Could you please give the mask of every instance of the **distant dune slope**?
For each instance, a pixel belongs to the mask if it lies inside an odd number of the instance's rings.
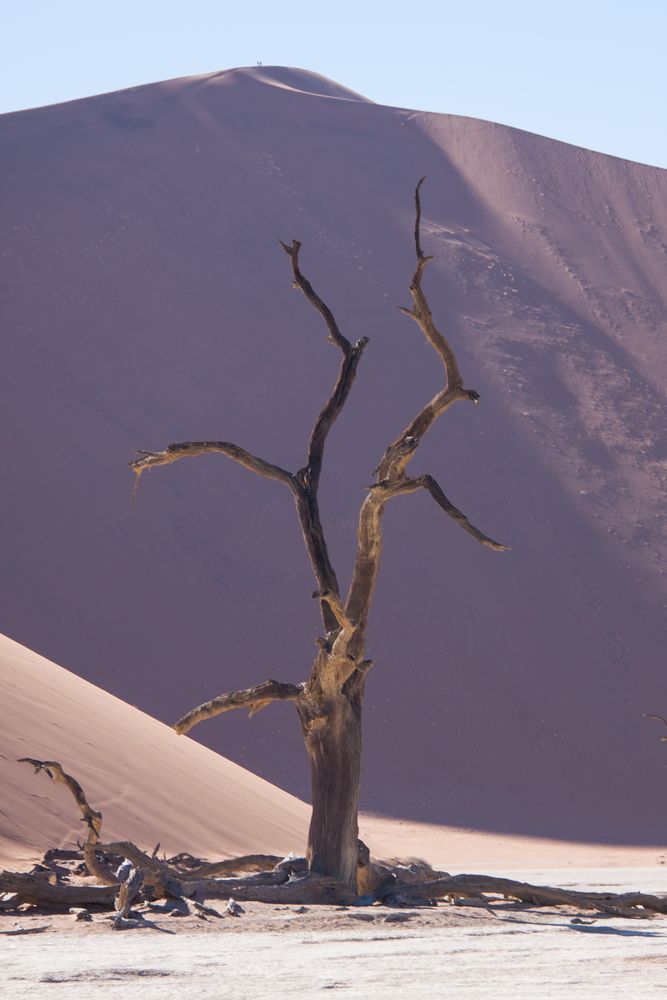
[[[311,575],[286,491],[214,456],[147,474],[132,510],[127,462],[136,450],[191,439],[228,439],[293,470],[301,467],[309,429],[333,381],[337,360],[312,309],[292,288],[278,238],[303,240],[302,267],[350,337],[371,336],[351,399],[328,444],[321,500],[333,558],[342,581],[350,575],[358,505],[384,447],[440,384],[441,369],[416,328],[393,307],[406,301],[412,262],[412,191],[425,173],[423,243],[436,258],[424,280],[437,321],[452,338],[467,384],[481,392],[481,407],[457,406],[431,433],[415,460],[482,529],[513,547],[502,557],[478,547],[423,495],[398,500],[386,514],[386,553],[371,625],[363,800],[364,808],[457,826],[638,844],[663,841],[667,822],[664,749],[642,712],[667,712],[665,598],[667,439],[667,173],[490,123],[383,107],[306,71],[261,67],[175,81],[0,117],[0,182],[3,200],[1,404],[4,422],[0,628],[167,722],[214,694],[274,677],[295,682],[305,677],[318,628]],[[251,722],[235,713],[196,729],[196,737],[296,794],[307,795],[308,773],[292,706],[273,706]]]
[[[305,804],[187,738],[179,737],[168,727],[11,640],[0,635],[0,780],[3,791],[0,818],[0,867],[37,859],[48,846],[72,847],[84,837],[80,814],[71,795],[63,786],[52,784],[44,774],[34,775],[28,764],[17,764],[17,757],[56,760],[81,783],[92,806],[103,812],[103,835],[106,840],[130,839],[147,850],[159,842],[166,853],[185,851],[212,858],[256,852],[285,853],[304,849],[309,812]]]

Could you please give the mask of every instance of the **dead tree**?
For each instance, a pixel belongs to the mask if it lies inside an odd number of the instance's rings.
[[[395,497],[423,490],[476,541],[494,551],[506,549],[483,533],[449,500],[432,475],[408,476],[408,466],[426,433],[441,415],[458,401],[479,402],[478,392],[465,387],[451,344],[436,327],[421,283],[424,271],[431,258],[422,251],[420,233],[421,216],[420,191],[423,177],[415,190],[415,238],[416,264],[410,285],[412,306],[401,310],[418,325],[444,367],[444,386],[418,413],[398,437],[386,448],[360,511],[356,557],[348,591],[344,598],[329,555],[319,511],[318,493],[326,440],[348,397],[368,340],[364,337],[354,345],[342,334],[332,312],[299,269],[300,241],[281,244],[291,263],[293,283],[325,321],[329,340],[343,355],[333,391],[316,420],[310,437],[305,465],[294,473],[254,455],[226,440],[170,444],[163,452],[143,452],[129,465],[138,477],[147,469],[208,453],[222,453],[258,475],[278,481],[291,492],[317,585],[314,597],[319,599],[324,632],[308,678],[299,684],[268,680],[249,689],[224,694],[192,710],[174,725],[179,733],[188,733],[197,723],[231,709],[247,708],[251,716],[275,700],[287,700],[295,703],[310,761],[312,784],[312,811],[307,854],[311,870],[325,874],[352,887],[356,885],[358,852],[357,819],[360,779],[362,702],[366,676],[371,662],[364,658],[369,612],[380,565],[382,545],[382,520],[386,504]]]

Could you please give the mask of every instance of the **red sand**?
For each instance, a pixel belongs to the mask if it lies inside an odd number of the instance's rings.
[[[667,173],[489,123],[377,106],[311,73],[267,67],[164,83],[0,118],[4,243],[2,402],[5,432],[0,600],[2,630],[167,722],[219,692],[274,677],[298,682],[307,672],[318,627],[310,574],[288,495],[218,457],[182,463],[145,476],[133,511],[126,462],[137,448],[159,449],[172,440],[226,438],[293,469],[300,467],[310,426],[332,382],[337,362],[316,316],[293,290],[277,238],[303,240],[302,266],[351,338],[372,337],[351,399],[330,440],[321,503],[340,578],[350,573],[357,507],[384,446],[439,384],[439,366],[416,328],[392,307],[405,301],[412,262],[412,189],[424,173],[424,247],[437,257],[425,281],[435,314],[456,347],[466,381],[481,393],[482,405],[451,410],[420,449],[415,471],[429,472],[482,529],[513,547],[502,557],[477,547],[424,496],[396,501],[386,519],[386,553],[371,628],[363,802],[366,808],[459,827],[632,844],[662,843],[667,823],[664,749],[642,712],[667,712],[664,672],[665,627],[666,329]],[[239,713],[197,728],[196,737],[301,796],[308,793],[307,767],[292,707],[276,705],[250,723]]]

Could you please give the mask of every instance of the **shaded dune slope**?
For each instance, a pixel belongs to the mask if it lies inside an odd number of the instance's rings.
[[[646,844],[663,838],[667,809],[656,790],[664,780],[665,758],[643,711],[664,711],[665,583],[667,173],[489,123],[378,106],[311,73],[264,67],[159,84],[0,118],[0,181],[5,192],[4,341],[0,391],[6,428],[1,620],[3,630],[167,722],[214,694],[272,677],[298,682],[307,671],[318,626],[310,573],[288,495],[214,455],[145,475],[133,510],[125,464],[136,448],[158,448],[177,440],[226,439],[294,470],[301,466],[309,428],[332,383],[337,362],[317,318],[293,290],[277,238],[303,240],[302,267],[350,337],[371,336],[351,399],[329,442],[321,497],[334,562],[342,581],[350,571],[358,505],[384,447],[439,385],[439,367],[415,328],[392,307],[404,301],[412,265],[412,189],[424,173],[424,247],[436,257],[425,280],[435,317],[452,339],[467,383],[481,393],[481,407],[455,407],[431,433],[415,460],[482,529],[513,547],[502,557],[478,548],[424,496],[398,500],[386,514],[386,553],[371,625],[363,804],[368,809],[465,827]],[[308,778],[293,708],[275,705],[251,722],[231,715],[198,728],[197,738],[299,795],[307,794]]]

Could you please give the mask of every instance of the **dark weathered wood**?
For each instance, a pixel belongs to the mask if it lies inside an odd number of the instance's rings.
[[[54,884],[28,873],[21,873],[2,871],[0,875],[0,894],[9,893],[17,893],[17,904],[22,902],[57,907],[85,906],[94,905],[109,909],[113,908],[118,886],[98,885],[74,885]]]
[[[482,875],[462,875],[427,878],[437,874],[427,866],[378,865],[368,863],[362,866],[364,877],[360,890],[380,902],[404,905],[415,905],[446,897],[453,901],[470,899],[488,907],[500,898],[518,900],[530,906],[565,906],[617,916],[634,917],[650,914],[667,914],[667,896],[637,892],[619,893],[584,891],[532,884],[505,878]],[[184,904],[186,913],[193,911],[186,901],[196,895],[201,899],[225,899],[232,895],[238,900],[280,904],[315,905],[354,904],[361,901],[351,886],[310,871],[299,877],[289,877],[287,871],[276,871],[243,878],[190,878],[183,881],[183,895],[169,901],[168,905]],[[54,884],[46,878],[29,873],[0,872],[0,894],[13,894],[15,908],[23,902],[60,910],[87,905],[116,910],[120,920],[125,919],[141,885],[141,871],[133,867],[127,880],[119,887],[88,885]]]
[[[363,681],[351,692],[344,689],[299,703],[297,707],[311,767],[312,810],[307,855],[311,870],[335,877],[338,881],[356,888],[358,864],[358,809],[361,773],[362,705]]]
[[[319,511],[318,492],[323,456],[327,437],[346,401],[353,384],[359,362],[368,342],[368,337],[361,338],[354,346],[341,332],[331,310],[316,292],[301,272],[299,264],[300,241],[294,239],[291,244],[279,241],[291,261],[295,287],[301,290],[307,300],[324,319],[328,330],[328,340],[342,351],[343,357],[337,379],[330,397],[319,414],[310,437],[306,465],[296,474],[301,487],[300,494],[296,496],[297,513],[313,571],[320,588],[335,594],[339,594],[339,585],[329,555]],[[337,626],[328,605],[322,601],[321,608],[325,631],[330,631]]]
[[[179,877],[186,879],[214,877],[243,872],[271,872],[279,865],[283,863],[284,859],[271,855],[257,855],[250,855],[213,862],[204,862],[179,871]]]
[[[186,442],[170,444],[164,451],[158,452],[142,451],[138,453],[141,457],[130,462],[129,466],[138,478],[147,469],[172,463],[183,458],[199,456],[203,454],[216,453],[222,454],[261,476],[281,482],[292,490],[295,488],[294,477],[288,472],[280,467],[255,456],[231,442],[217,441],[206,441],[202,442]]]
[[[290,259],[294,277],[294,286],[299,288],[307,299],[325,320],[329,333],[328,340],[337,346],[347,355],[352,351],[352,345],[341,332],[333,314],[330,309],[315,291],[309,281],[301,273],[299,265],[299,254],[301,247],[301,241],[295,240],[288,244],[280,240],[280,244]]]
[[[238,893],[243,894],[246,890],[251,893],[257,888],[275,887],[284,885],[289,879],[289,873],[285,871],[275,871],[271,870],[241,877],[208,877],[196,875],[190,876],[183,880],[183,892],[185,896],[191,896],[193,892],[204,893],[206,888],[214,894],[209,898],[227,898]],[[239,898],[251,898],[253,897],[240,895]]]
[[[233,894],[235,899],[243,901],[255,901],[273,904],[322,905],[343,905],[355,903],[358,898],[355,890],[330,877],[307,873],[304,877],[290,879],[282,884],[266,885],[239,880],[230,890],[230,880],[206,879],[186,882],[184,886],[184,894],[189,897],[196,895],[201,899],[213,899],[226,898]]]
[[[27,757],[16,761],[27,763],[34,767],[36,773],[43,772],[53,781],[64,785],[72,794],[82,814],[83,820],[88,828],[96,838],[99,838],[102,819],[102,814],[91,807],[79,782],[73,777],[65,772],[60,763],[56,761],[45,761]]]
[[[43,761],[31,758],[22,758],[17,762],[25,762],[35,767],[35,773],[44,772],[50,779],[67,787],[73,796],[82,814],[83,821],[88,829],[83,851],[85,863],[90,873],[105,885],[115,885],[117,881],[109,869],[98,860],[96,853],[96,845],[99,841],[102,821],[102,814],[91,807],[79,782],[64,771],[60,763],[56,761]]]
[[[565,905],[617,915],[636,915],[637,908],[667,915],[667,897],[637,892],[626,893],[592,892],[564,889],[556,887],[535,885],[506,878],[472,874],[463,874],[430,881],[384,887],[377,896],[381,899],[388,899],[394,896],[399,897],[402,904],[444,897],[482,897],[486,894],[500,895],[522,901],[535,906]]]
[[[410,285],[413,306],[402,311],[416,322],[443,364],[445,379],[444,388],[426,403],[404,430],[387,448],[375,472],[376,481],[363,504],[360,513],[355,564],[346,602],[347,615],[358,622],[359,632],[352,649],[355,654],[362,654],[370,607],[379,571],[382,552],[382,520],[386,503],[394,497],[421,488],[426,489],[443,509],[480,543],[497,551],[505,551],[507,547],[495,541],[475,527],[465,515],[449,501],[432,476],[421,476],[411,480],[406,479],[406,470],[425,435],[437,419],[456,401],[467,400],[478,404],[480,396],[476,391],[465,388],[454,352],[448,340],[436,327],[422,285],[423,271],[432,258],[423,253],[420,236],[421,210],[420,189],[425,178],[421,178],[415,190],[415,241],[416,265]]]
[[[496,551],[508,551],[508,547],[496,542],[473,525],[467,516],[448,499],[435,479],[429,475],[422,475],[415,478],[406,478],[399,480],[395,485],[380,483],[375,488],[387,491],[391,497],[423,489],[427,491],[448,516],[455,520],[463,530],[467,532],[481,544]]]

